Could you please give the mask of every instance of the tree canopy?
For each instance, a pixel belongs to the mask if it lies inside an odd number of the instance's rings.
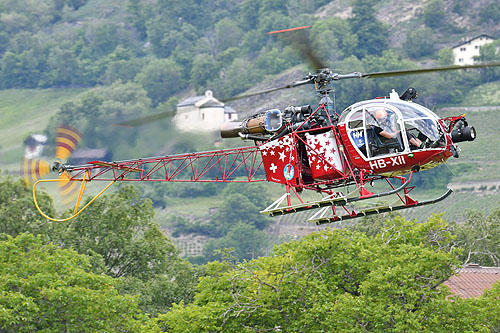
[[[92,272],[90,261],[86,256],[69,249],[61,249],[53,244],[44,244],[42,238],[27,234],[22,234],[14,238],[9,235],[0,242],[0,317],[0,326],[3,331],[30,332],[37,331],[53,332],[70,331],[139,331],[155,327],[148,324],[148,317],[142,314],[134,297],[117,293],[115,280],[108,276]]]
[[[193,304],[176,304],[171,312],[159,317],[160,323],[173,332],[202,331],[256,331],[275,330],[298,331],[360,331],[420,331],[480,330],[498,325],[498,313],[486,319],[483,306],[499,296],[495,291],[478,301],[467,301],[451,297],[442,283],[452,275],[458,262],[448,226],[439,216],[434,216],[421,225],[398,216],[387,222],[380,232],[371,237],[359,232],[352,232],[332,229],[310,235],[299,241],[294,241],[278,246],[270,256],[233,265],[227,262],[207,264],[209,275],[201,278]],[[468,313],[468,316],[456,316],[457,313]]]

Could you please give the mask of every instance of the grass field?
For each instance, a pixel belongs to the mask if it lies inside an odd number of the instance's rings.
[[[458,144],[462,150],[458,159],[450,158],[448,162],[454,172],[453,181],[460,181],[483,180],[493,178],[500,179],[500,158],[499,154],[500,150],[500,135],[498,134],[500,123],[500,106],[499,110],[489,111],[482,111],[472,110],[467,113],[467,119],[470,125],[475,126],[477,133],[477,139],[471,142],[462,142]],[[440,117],[453,116],[452,112],[440,112]]]
[[[23,141],[29,134],[40,133],[44,130],[52,116],[58,111],[60,106],[64,103],[75,99],[86,90],[84,89],[48,89],[46,90],[0,90],[0,169],[10,172],[17,171],[19,167],[19,162],[23,155]]]
[[[477,105],[486,106],[496,106],[500,105],[500,82],[490,82],[477,87],[469,91],[464,99],[463,106],[479,106]]]

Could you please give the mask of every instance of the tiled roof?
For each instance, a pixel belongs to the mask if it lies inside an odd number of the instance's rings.
[[[493,284],[500,280],[500,267],[482,267],[478,265],[468,265],[458,270],[456,275],[453,276],[443,284],[449,287],[452,293],[463,298],[470,298],[477,297],[483,294],[484,291],[491,288]]]
[[[224,112],[227,114],[231,113],[233,114],[237,113],[234,109],[228,106],[225,106],[224,108]]]
[[[454,49],[458,47],[466,44],[481,37],[484,37],[490,39],[494,39],[493,37],[486,34],[482,34],[467,40],[466,40],[452,47]]]
[[[197,102],[206,97],[204,96],[194,96],[180,102],[177,106],[178,107],[193,105]]]

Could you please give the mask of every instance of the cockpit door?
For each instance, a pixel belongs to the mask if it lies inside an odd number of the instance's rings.
[[[382,156],[402,152],[408,150],[408,140],[406,136],[401,114],[398,109],[386,104],[378,103],[377,104],[363,105],[358,108],[353,110],[346,120],[347,124],[347,131],[350,139],[360,154],[366,159],[378,158]]]

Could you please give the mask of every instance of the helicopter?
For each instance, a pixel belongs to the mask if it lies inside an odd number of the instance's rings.
[[[349,79],[377,78],[473,68],[500,66],[500,62],[459,66],[451,66],[367,73],[340,74],[323,65],[310,51],[309,43],[303,42],[300,49],[316,70],[284,86],[236,96],[222,101],[226,102],[305,85],[313,85],[319,99],[318,105],[289,106],[282,110],[272,109],[257,113],[240,121],[223,124],[220,131],[221,138],[239,138],[253,142],[251,146],[202,152],[151,157],[119,161],[91,161],[83,165],[63,164],[76,144],[62,146],[64,158],[60,158],[50,167],[44,164],[44,173],[33,172],[33,181],[51,171],[59,173],[59,179],[39,179],[32,185],[35,205],[43,216],[54,221],[66,221],[78,215],[116,182],[234,182],[243,183],[268,181],[282,185],[286,189],[284,194],[261,212],[271,216],[285,215],[302,211],[312,211],[309,221],[318,224],[329,223],[432,204],[444,200],[453,192],[449,189],[441,195],[430,200],[418,201],[409,195],[416,186],[410,186],[413,173],[433,168],[444,163],[451,157],[459,158],[459,143],[476,139],[476,129],[469,125],[465,115],[441,118],[429,109],[415,102],[417,91],[410,87],[400,96],[394,89],[386,96],[355,103],[339,113],[335,108],[331,97],[334,82]],[[81,183],[73,214],[69,218],[57,219],[48,216],[38,208],[35,188],[39,183],[60,182],[66,187],[70,184]],[[106,187],[84,206],[80,206],[86,186],[91,181],[107,181]],[[135,126],[165,118],[167,114],[158,114],[119,124],[127,126]],[[319,194],[320,199],[306,200],[301,195],[306,192]],[[393,203],[379,200],[395,196]],[[271,33],[286,32],[304,28],[300,27]]]

